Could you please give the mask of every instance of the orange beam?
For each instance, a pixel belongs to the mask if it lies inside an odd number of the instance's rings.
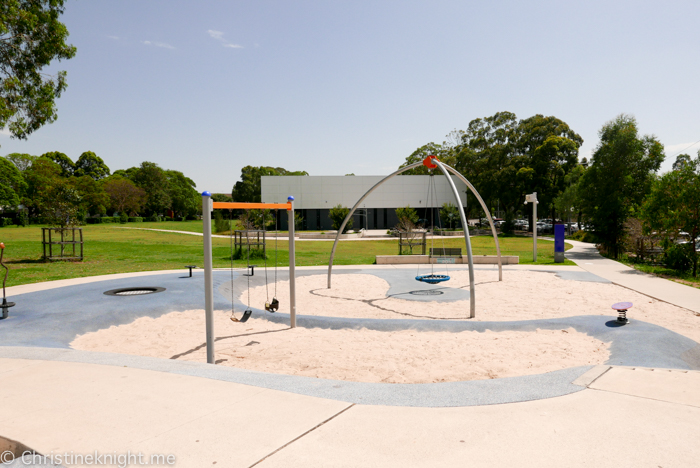
[[[291,210],[292,206],[291,202],[285,203],[254,203],[232,202],[213,202],[213,208],[216,209],[280,209]]]

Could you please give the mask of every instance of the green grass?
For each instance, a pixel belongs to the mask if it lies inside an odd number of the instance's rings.
[[[46,263],[42,261],[41,226],[0,228],[0,241],[6,244],[4,261],[10,269],[7,286],[71,278],[118,273],[174,269],[181,269],[186,265],[193,264],[201,267],[203,263],[202,237],[182,234],[122,228],[135,227],[201,232],[202,221],[141,223],[88,225],[83,227],[84,247],[84,262],[54,262]],[[340,241],[334,261],[336,265],[374,264],[376,255],[396,255],[398,251],[398,240],[394,238],[386,240],[356,241]],[[297,266],[327,265],[333,241],[296,241]],[[521,264],[532,264],[532,240],[528,238],[508,237],[500,239],[502,255],[519,255]],[[231,267],[229,238],[213,238],[213,259],[215,268]],[[495,255],[495,245],[492,238],[485,236],[472,237],[473,254],[478,255]],[[553,253],[553,242],[539,240],[538,245],[538,265],[554,264]],[[277,244],[277,262],[280,267],[288,266],[288,242],[280,240]],[[433,247],[465,247],[462,237],[433,240]],[[275,240],[268,240],[268,267],[275,264]],[[246,260],[233,261],[234,267],[245,267]],[[252,263],[262,266],[266,261],[257,258]],[[565,265],[573,265],[572,261],[566,260]]]

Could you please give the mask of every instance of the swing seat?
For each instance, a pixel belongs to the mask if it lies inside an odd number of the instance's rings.
[[[241,323],[245,322],[249,319],[252,314],[252,310],[250,309],[246,309],[248,310],[245,310],[241,319],[238,319],[232,316],[231,319],[232,321]]]
[[[265,306],[265,310],[273,313],[279,309],[279,301],[275,298],[273,298],[272,302],[268,303],[266,301]]]
[[[419,281],[431,284],[435,284],[446,281],[450,280],[450,276],[446,275],[440,275],[431,274],[427,275],[420,275],[415,277],[416,280]]]

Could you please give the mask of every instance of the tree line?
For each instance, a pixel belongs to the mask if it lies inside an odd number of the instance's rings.
[[[93,152],[88,151],[81,154],[75,162],[62,152],[49,152],[40,156],[18,153],[12,153],[0,158],[0,205],[5,212],[17,211],[16,217],[18,224],[27,224],[32,217],[54,225],[65,226],[116,214],[125,217],[149,217],[154,220],[169,212],[180,218],[190,217],[201,211],[201,201],[194,182],[179,171],[163,169],[153,162],[144,162],[139,166],[112,172],[102,159]]]

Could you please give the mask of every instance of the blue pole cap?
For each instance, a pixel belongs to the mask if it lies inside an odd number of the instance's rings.
[[[203,193],[202,191],[202,196],[209,196],[210,198],[211,194],[209,191],[208,191],[204,191]]]
[[[293,201],[295,200],[294,196],[290,196],[292,195],[288,196],[287,200],[289,201]]]

